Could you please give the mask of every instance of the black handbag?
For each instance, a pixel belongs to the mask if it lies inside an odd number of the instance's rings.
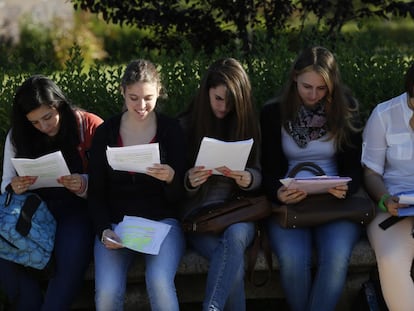
[[[324,194],[318,194],[310,195],[299,203],[293,204],[283,204],[281,205],[273,204],[272,209],[273,217],[283,228],[294,228],[315,226],[337,220],[343,219],[352,221],[364,225],[368,224],[375,216],[376,207],[374,203],[364,190],[361,187],[356,193],[344,199],[339,199],[328,193]],[[299,164],[293,168],[289,174],[289,177],[294,177],[299,171],[304,170],[310,171],[319,176],[325,175],[324,171],[318,166],[311,162],[305,162]]]

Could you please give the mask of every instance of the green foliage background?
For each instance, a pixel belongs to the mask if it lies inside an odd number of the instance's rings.
[[[10,125],[9,120],[13,97],[17,87],[29,76],[36,73],[45,74],[54,80],[64,91],[73,104],[106,118],[120,111],[123,104],[119,91],[119,82],[126,64],[133,58],[148,58],[159,66],[168,95],[167,99],[159,102],[158,108],[168,114],[174,116],[185,109],[192,97],[205,70],[213,60],[223,57],[234,57],[240,60],[245,67],[250,77],[258,113],[265,102],[277,94],[283,83],[293,60],[303,47],[311,45],[322,45],[334,52],[339,63],[343,81],[353,90],[355,97],[359,100],[362,117],[366,119],[374,106],[379,103],[403,92],[403,76],[406,70],[414,61],[414,44],[408,34],[412,34],[414,30],[403,25],[396,29],[390,27],[376,26],[364,31],[357,30],[344,35],[340,40],[332,42],[321,35],[310,31],[300,38],[293,33],[286,33],[271,41],[258,37],[251,53],[245,53],[233,43],[226,46],[215,47],[214,53],[206,53],[202,50],[194,50],[189,43],[181,42],[180,52],[160,50],[149,50],[139,44],[139,31],[129,29],[125,31],[111,26],[104,27],[100,24],[97,30],[103,38],[103,45],[108,58],[98,61],[91,61],[91,53],[96,47],[90,43],[87,48],[74,43],[68,48],[60,47],[59,54],[55,52],[53,33],[37,29],[33,30],[24,28],[22,45],[14,48],[0,43],[0,163],[2,163],[4,141]],[[0,311],[3,298],[0,292]]]
[[[9,118],[13,96],[17,87],[29,76],[35,73],[41,73],[49,76],[63,89],[73,104],[95,113],[105,118],[120,111],[122,106],[122,101],[119,91],[119,82],[126,64],[133,58],[147,58],[159,65],[168,98],[159,102],[158,108],[168,114],[174,116],[183,111],[191,99],[205,70],[212,61],[222,57],[235,57],[243,63],[251,79],[254,97],[258,112],[263,104],[277,93],[282,85],[293,60],[303,47],[311,45],[322,45],[334,52],[340,65],[343,80],[353,91],[360,104],[361,112],[364,120],[376,104],[403,92],[403,75],[410,64],[414,61],[413,44],[403,38],[400,44],[385,38],[377,39],[384,33],[376,29],[344,35],[341,40],[333,42],[311,31],[306,36],[296,37],[294,33],[287,33],[272,41],[257,38],[251,53],[246,53],[234,43],[224,46],[216,47],[213,53],[206,53],[202,50],[194,50],[187,42],[181,42],[180,52],[160,50],[152,51],[139,46],[139,42],[132,43],[132,36],[126,35],[121,39],[130,42],[129,53],[121,49],[129,44],[124,42],[111,44],[107,37],[108,51],[118,48],[122,59],[115,59],[115,53],[109,52],[112,57],[109,61],[91,62],[85,50],[75,43],[67,51],[67,56],[62,66],[50,53],[47,48],[52,40],[42,36],[40,42],[36,41],[37,36],[33,34],[26,34],[26,47],[32,46],[31,50],[21,47],[24,52],[32,55],[32,61],[25,62],[14,55],[14,66],[3,66],[4,70],[0,71],[0,147],[3,151],[4,139],[9,128]],[[116,37],[112,32],[111,36]]]
[[[189,42],[181,41],[178,50],[164,49],[149,49],[144,43],[146,35],[154,35],[145,30],[127,26],[121,27],[104,23],[96,17],[87,16],[81,13],[76,15],[76,22],[74,32],[57,35],[58,24],[51,28],[29,27],[29,21],[21,27],[21,42],[17,47],[8,42],[0,42],[0,163],[2,163],[4,141],[10,126],[9,118],[14,94],[17,88],[25,79],[34,74],[45,74],[54,80],[64,91],[73,104],[106,118],[120,111],[123,104],[119,91],[119,82],[126,64],[134,58],[148,58],[159,66],[168,95],[167,99],[159,102],[158,108],[168,114],[174,116],[184,110],[191,99],[205,70],[211,62],[222,57],[235,57],[243,63],[250,77],[258,113],[266,101],[277,94],[283,83],[293,60],[302,48],[312,45],[323,45],[335,53],[341,70],[343,81],[353,90],[355,97],[359,100],[362,117],[366,119],[374,106],[379,103],[403,92],[403,76],[406,70],[414,61],[414,25],[413,20],[395,24],[377,20],[365,21],[363,25],[347,25],[334,42],[325,35],[314,28],[302,29],[300,35],[292,31],[278,33],[271,41],[265,33],[256,32],[254,43],[249,53],[244,52],[241,44],[235,40],[226,45],[215,46],[210,44],[208,53],[201,49],[194,49]],[[0,310],[4,309],[2,302],[4,298],[0,292]]]

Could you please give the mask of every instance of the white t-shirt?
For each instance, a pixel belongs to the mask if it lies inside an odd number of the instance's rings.
[[[4,148],[3,167],[3,173],[1,185],[1,192],[4,193],[6,188],[8,184],[10,184],[13,177],[17,175],[13,165],[12,166],[11,158],[15,158],[15,150],[11,142],[11,131],[9,131],[6,137]]]
[[[377,105],[371,114],[366,124],[363,134],[362,159],[362,164],[383,176],[385,184],[389,192],[393,194],[403,191],[409,191],[414,190],[414,132],[409,125],[409,121],[414,112],[407,106],[407,93],[405,93]]]

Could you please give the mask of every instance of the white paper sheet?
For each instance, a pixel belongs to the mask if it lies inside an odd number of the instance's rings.
[[[154,164],[159,164],[160,162],[159,143],[152,143],[150,144],[136,145],[132,146],[122,147],[109,147],[108,145],[106,152],[109,165],[115,170],[135,172],[145,173],[146,169]]]
[[[408,191],[410,192],[406,192],[398,193],[397,195],[399,198],[399,203],[403,204],[407,204],[414,205],[414,191]]]
[[[290,178],[280,179],[281,183],[289,189],[297,189],[302,190],[308,193],[308,194],[312,194],[327,193],[329,189],[340,185],[344,185],[348,183],[348,182],[352,180],[350,177],[326,176],[314,176],[316,177],[300,178]]]
[[[30,186],[29,189],[33,189],[47,187],[63,187],[63,185],[58,183],[57,179],[62,176],[70,175],[70,172],[60,150],[46,155],[35,159],[19,158],[11,158],[12,163],[16,171],[19,176],[37,176],[35,183]]]
[[[153,255],[157,255],[163,242],[171,227],[170,225],[155,221],[140,217],[130,216],[124,216],[123,221],[118,224],[113,231],[120,237],[123,246],[136,251]]]
[[[399,217],[412,216],[414,216],[414,191],[405,191],[407,192],[402,192],[395,194],[395,195],[399,197],[399,203],[404,204],[409,204],[409,206],[404,208],[399,208],[397,211]]]
[[[200,146],[196,161],[195,166],[205,166],[205,169],[212,169],[214,174],[221,175],[222,173],[214,169],[224,166],[232,170],[244,170],[253,144],[253,139],[233,142],[226,142],[204,136]]]

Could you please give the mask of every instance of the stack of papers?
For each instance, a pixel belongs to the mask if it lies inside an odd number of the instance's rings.
[[[414,205],[414,191],[409,191],[411,192],[403,192],[396,195],[399,197],[399,203],[404,204]]]
[[[152,143],[150,144],[146,144],[122,147],[107,147],[106,153],[109,165],[115,170],[125,171],[132,172],[145,173],[147,168],[160,163],[159,143]]]
[[[406,192],[402,192],[396,195],[399,197],[399,203],[404,204],[409,204],[410,206],[403,208],[399,208],[398,211],[398,216],[402,217],[407,216],[414,216],[414,191],[410,191]]]
[[[11,158],[11,161],[16,171],[19,176],[37,176],[36,181],[28,189],[34,189],[46,187],[63,187],[63,185],[58,183],[57,180],[59,177],[69,175],[71,174],[60,150],[56,152],[51,153],[35,159],[21,158]]]
[[[313,176],[315,177],[299,178],[289,178],[281,179],[280,182],[289,189],[296,189],[304,191],[308,194],[312,194],[327,193],[329,189],[338,186],[342,185],[346,185],[348,182],[352,180],[350,177],[328,176]]]
[[[158,254],[161,246],[171,227],[170,225],[140,217],[130,216],[124,216],[123,221],[121,222],[115,227],[114,232],[120,237],[123,246],[136,251],[149,254],[156,255]]]
[[[204,166],[206,170],[213,170],[213,174],[222,175],[222,173],[215,168],[226,167],[231,170],[237,171],[241,171],[245,170],[246,165],[253,143],[253,138],[247,140],[232,142],[227,142],[207,137],[204,137],[200,146],[196,161],[195,166]]]

